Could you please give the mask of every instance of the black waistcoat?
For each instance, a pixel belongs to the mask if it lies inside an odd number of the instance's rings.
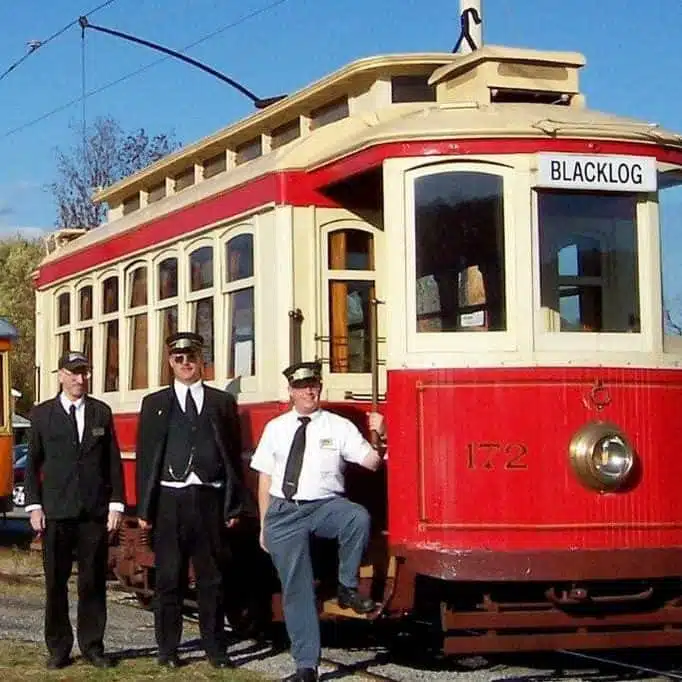
[[[161,479],[167,481],[184,480],[192,471],[205,483],[223,481],[225,477],[223,461],[215,442],[215,438],[205,404],[196,421],[193,425],[181,408],[176,398],[172,402],[165,448],[164,460]]]

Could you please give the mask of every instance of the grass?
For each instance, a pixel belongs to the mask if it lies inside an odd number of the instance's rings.
[[[40,578],[42,575],[42,555],[38,552],[32,551],[28,551],[16,545],[9,547],[0,547],[0,573],[7,578],[14,578],[18,580],[24,577],[31,578]]]
[[[119,661],[116,667],[106,670],[97,669],[79,659],[68,667],[57,671],[48,671],[45,667],[46,657],[44,647],[39,645],[4,640],[0,642],[0,679],[4,682],[29,682],[33,680],[56,680],[69,681],[90,680],[97,682],[120,680],[146,680],[161,679],[169,681],[178,680],[229,680],[235,682],[262,682],[265,678],[255,673],[244,670],[215,670],[204,660],[193,661],[175,671],[170,671],[157,665],[154,657],[134,658]]]

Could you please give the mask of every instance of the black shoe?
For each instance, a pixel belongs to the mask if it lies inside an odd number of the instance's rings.
[[[368,598],[362,597],[355,588],[349,588],[340,584],[338,588],[338,605],[342,608],[350,608],[359,614],[366,614],[375,610],[376,604],[372,599]]]
[[[64,668],[70,665],[71,661],[70,657],[58,656],[50,656],[46,662],[46,668],[50,670],[55,670]]]
[[[165,667],[171,669],[175,669],[180,668],[182,664],[176,653],[168,655],[158,655],[157,661],[160,666]]]
[[[236,667],[234,664],[227,656],[223,655],[222,656],[208,657],[209,664],[214,668],[219,669],[227,669]]]
[[[83,654],[83,659],[95,667],[103,669],[109,668],[113,667],[113,663],[110,658],[98,652],[90,653]]]
[[[306,668],[299,668],[294,674],[284,678],[283,682],[318,682],[318,675],[316,669]]]

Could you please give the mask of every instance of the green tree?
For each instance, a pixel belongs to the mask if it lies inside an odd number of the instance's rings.
[[[56,148],[56,180],[47,186],[56,204],[58,216],[55,224],[62,228],[94,228],[101,224],[105,216],[106,208],[102,205],[93,203],[91,198],[96,189],[106,187],[121,179],[138,171],[170,153],[179,146],[172,134],[160,134],[150,137],[143,128],[130,132],[124,132],[119,124],[111,117],[99,117],[87,128],[84,137],[81,131],[73,131],[79,141],[69,150]]]
[[[33,273],[44,254],[42,242],[37,239],[30,239],[17,235],[0,240],[0,316],[6,317],[18,330],[19,336],[12,353],[12,386],[22,392],[22,396],[17,402],[17,412],[26,414],[33,404],[35,380],[35,296],[32,278]]]

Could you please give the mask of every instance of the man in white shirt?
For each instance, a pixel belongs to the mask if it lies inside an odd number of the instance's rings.
[[[172,385],[145,397],[141,406],[136,453],[137,479],[137,512],[140,528],[154,531],[156,607],[155,622],[160,665],[171,668],[179,667],[178,649],[182,633],[182,606],[188,578],[188,563],[191,558],[197,582],[200,632],[203,646],[211,665],[216,668],[230,667],[231,663],[226,654],[223,593],[223,558],[228,549],[224,531],[236,525],[245,500],[241,467],[241,441],[238,413],[233,396],[202,383],[202,336],[191,332],[181,332],[168,337],[169,361],[174,377]]]
[[[343,608],[350,608],[359,613],[369,613],[375,609],[375,602],[358,594],[358,570],[369,539],[370,519],[365,508],[343,497],[345,462],[352,462],[373,471],[379,468],[383,458],[364,438],[352,421],[320,408],[321,366],[317,361],[294,364],[283,372],[288,380],[292,409],[267,423],[250,465],[259,472],[258,497],[261,526],[261,545],[271,556],[282,586],[284,616],[297,672],[286,679],[292,682],[316,682],[320,653],[320,633],[314,590],[309,541],[311,535],[339,540],[338,604]],[[369,428],[385,438],[384,417],[372,412],[369,416]]]
[[[46,592],[45,623],[45,639],[49,654],[48,669],[62,668],[69,664],[74,637],[69,619],[67,586],[75,553],[78,566],[78,603],[77,636],[82,656],[97,668],[111,667],[111,660],[104,656],[103,638],[106,622],[106,578],[108,567],[108,534],[119,527],[124,509],[122,463],[114,429],[112,413],[108,405],[86,394],[91,367],[88,358],[80,351],[69,351],[59,359],[58,376],[61,389],[57,396],[34,407],[32,411],[25,484],[27,507],[32,529],[42,536]]]

